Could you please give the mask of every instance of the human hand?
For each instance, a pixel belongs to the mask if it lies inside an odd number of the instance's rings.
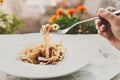
[[[113,15],[112,12],[114,12],[116,9],[112,7],[110,7],[106,9],[100,8],[97,14],[98,16],[108,21],[109,25],[102,23],[101,19],[97,19],[95,22],[96,26],[97,31],[98,29],[98,34],[102,36],[107,39],[110,43],[118,49],[120,50],[120,17],[116,15]]]

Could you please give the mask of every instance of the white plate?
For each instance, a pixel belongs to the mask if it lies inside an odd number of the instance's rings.
[[[34,34],[16,35],[5,35],[4,39],[0,40],[0,70],[9,74],[21,77],[32,78],[50,78],[64,76],[72,73],[79,70],[80,69],[88,64],[91,58],[92,54],[93,53],[94,53],[95,48],[92,43],[93,41],[92,37],[83,35],[51,35],[52,39],[52,41],[57,42],[63,42],[64,47],[67,49],[67,54],[66,54],[64,59],[56,65],[35,65],[16,60],[16,58],[19,52],[20,52],[25,48],[31,44],[38,42],[40,43],[44,41],[43,40],[40,33],[34,33]]]

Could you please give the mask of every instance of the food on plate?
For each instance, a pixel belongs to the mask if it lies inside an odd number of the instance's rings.
[[[54,25],[56,27],[52,27],[54,26],[49,24],[45,24],[47,25],[43,25],[40,31],[42,34],[43,40],[44,38],[44,43],[33,45],[28,47],[19,54],[17,58],[18,60],[22,60],[24,62],[35,64],[44,64],[42,65],[46,64],[44,65],[51,64],[55,64],[62,60],[64,58],[66,51],[66,50],[63,46],[62,42],[57,43],[53,42],[51,42],[51,41],[50,37],[51,39],[49,32],[54,30],[58,29],[58,26],[56,25]]]

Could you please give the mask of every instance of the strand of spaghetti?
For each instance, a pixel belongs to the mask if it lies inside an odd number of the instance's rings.
[[[46,47],[46,52],[45,52],[47,60],[49,57],[49,50],[50,40],[49,29],[46,34],[46,45],[45,43]]]
[[[41,29],[43,37],[45,46],[45,53],[47,60],[49,57],[49,51],[50,39],[50,33],[49,35],[50,28],[48,24],[46,28],[46,26],[42,26],[42,31]]]

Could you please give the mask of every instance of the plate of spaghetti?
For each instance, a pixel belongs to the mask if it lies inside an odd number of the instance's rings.
[[[94,53],[95,47],[91,47],[93,39],[93,37],[91,37],[84,35],[60,35],[52,34],[48,33],[54,28],[50,26],[52,25],[46,24],[48,25],[43,25],[40,31],[40,33],[22,34],[12,35],[4,35],[4,40],[3,38],[0,42],[1,43],[0,48],[0,70],[9,74],[21,77],[30,78],[51,78],[63,76],[67,75],[79,70],[88,64],[91,58],[93,53]],[[89,41],[88,39],[89,37]]]

